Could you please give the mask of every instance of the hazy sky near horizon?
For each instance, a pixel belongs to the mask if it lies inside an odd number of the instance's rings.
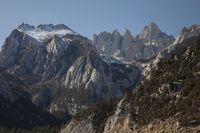
[[[150,22],[154,22],[160,27],[162,31],[175,36],[180,32],[183,26],[188,26],[194,24],[200,24],[200,0],[0,0],[0,45],[2,45],[5,38],[9,35],[11,31],[23,22],[28,23],[35,26],[39,24],[47,24],[51,23],[55,24],[59,24],[61,23],[66,25],[75,31],[87,37],[92,38],[93,33],[98,33],[102,31],[107,31],[111,32],[115,29],[118,29],[123,35],[123,30],[127,28],[131,31],[133,35],[140,33],[145,25],[149,24]]]

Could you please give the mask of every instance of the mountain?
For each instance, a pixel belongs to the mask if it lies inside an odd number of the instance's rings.
[[[174,132],[179,133],[198,132],[200,128],[199,99],[200,90],[199,89],[200,77],[199,73],[200,51],[200,38],[199,25],[193,25],[195,26],[188,27],[187,30],[183,30],[177,38],[179,40],[180,36],[184,39],[173,44],[173,46],[173,50],[167,50],[172,48],[172,45],[160,52],[168,51],[168,54],[167,58],[163,58],[158,61],[157,59],[160,58],[160,54],[150,62],[148,73],[142,77],[140,82],[137,87],[131,93],[127,93],[121,100],[112,100],[103,102],[88,110],[82,116],[82,120],[79,116],[79,119],[73,118],[69,124],[67,124],[65,128],[61,129],[61,133],[78,133],[79,131],[88,133],[99,132],[109,133],[114,132],[142,132],[146,133],[151,132]],[[94,113],[86,114],[91,111]]]
[[[5,72],[18,78],[23,84],[22,90],[30,94],[32,102],[37,106],[59,116],[63,119],[68,112],[73,115],[77,113],[80,108],[86,108],[90,105],[102,100],[122,96],[124,92],[134,87],[137,83],[140,77],[140,70],[136,63],[121,61],[120,59],[110,60],[109,56],[100,56],[88,39],[75,32],[63,24],[55,25],[50,24],[48,25],[39,25],[36,27],[24,23],[17,27],[19,28],[14,29],[5,42],[0,53],[0,68]],[[68,118],[67,114],[66,118]]]
[[[113,31],[113,33],[101,32],[99,35],[95,34],[92,41],[93,45],[98,49],[99,53],[107,54],[125,58],[128,61],[143,59],[148,59],[154,56],[159,52],[174,42],[174,37],[165,33],[161,31],[155,23],[150,23],[149,25],[144,27],[143,32],[135,37],[133,37],[128,29],[125,30],[125,34],[124,35],[120,35],[120,33],[116,30]]]

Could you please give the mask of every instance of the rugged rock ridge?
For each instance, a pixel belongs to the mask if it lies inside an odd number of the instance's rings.
[[[164,51],[158,52],[160,53],[156,56],[156,60],[153,63],[154,66],[156,66],[156,65],[160,60],[169,58],[170,57],[170,53],[181,50],[184,46],[183,44],[182,46],[182,42],[187,39],[194,37],[199,36],[200,32],[200,25],[193,25],[186,28],[185,26],[182,30],[176,39],[173,44],[163,50]]]
[[[147,59],[152,57],[165,48],[170,45],[174,42],[174,37],[165,33],[161,31],[155,23],[151,23],[147,26],[145,26],[143,32],[135,37],[133,37],[128,29],[125,30],[125,34],[124,35],[120,35],[120,33],[116,30],[115,30],[111,33],[103,32],[98,35],[95,34],[92,41],[93,45],[98,49],[100,53],[117,56],[122,57],[129,61],[136,59],[136,60],[141,59]]]
[[[192,25],[188,27],[184,27],[179,35],[176,39],[174,43],[175,44],[181,43],[182,41],[191,37],[198,36],[200,32],[200,25]]]
[[[72,114],[76,113],[78,108],[87,106],[97,101],[104,99],[108,99],[115,96],[121,96],[125,88],[126,89],[131,88],[138,82],[140,71],[134,63],[125,64],[117,62],[109,63],[104,61],[102,57],[97,53],[95,48],[90,44],[88,39],[76,33],[64,25],[40,25],[36,27],[26,24],[22,24],[12,32],[5,42],[0,53],[0,66],[2,70],[19,78],[23,82],[25,83],[25,91],[31,93],[33,102],[37,105],[48,109],[52,113],[56,111],[65,112],[69,111]]]

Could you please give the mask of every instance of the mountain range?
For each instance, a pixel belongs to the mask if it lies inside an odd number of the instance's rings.
[[[92,44],[98,49],[99,53],[101,53],[115,56],[123,58],[128,61],[144,59],[149,59],[156,55],[159,52],[174,42],[174,38],[172,35],[168,35],[160,30],[158,26],[154,23],[150,23],[149,25],[145,26],[141,34],[135,36],[135,37],[131,35],[130,31],[127,28],[124,35],[120,35],[120,33],[116,30],[113,31],[113,33],[103,32],[98,35],[94,33]]]
[[[193,25],[183,29],[176,39],[172,36],[161,31],[155,23],[151,23],[143,28],[145,29],[138,35],[132,36],[128,28],[122,36],[116,29],[113,33],[103,32],[98,35],[94,34],[92,41],[77,33],[65,25],[42,24],[35,27],[28,24],[23,23],[14,29],[6,39],[2,47],[0,54],[0,114],[1,118],[0,123],[0,127],[29,129],[41,126],[57,126],[63,123],[67,124],[59,131],[65,133],[74,133],[85,132],[87,133],[100,132],[108,133],[117,132],[155,132],[158,130],[165,130],[171,132],[190,132],[199,130],[199,100],[199,89],[198,85],[199,81],[199,61],[200,25]]]

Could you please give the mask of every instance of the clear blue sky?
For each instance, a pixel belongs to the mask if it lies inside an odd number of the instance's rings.
[[[128,28],[134,35],[142,31],[143,27],[149,23],[154,22],[164,31],[175,36],[179,33],[183,26],[187,26],[193,24],[200,24],[200,0],[0,0],[0,46],[13,29],[23,22],[35,25],[47,23],[47,24],[51,23],[56,24],[63,23],[79,33],[90,38],[92,37],[93,33],[98,33],[102,31],[112,31],[117,28],[122,32],[124,28]]]

